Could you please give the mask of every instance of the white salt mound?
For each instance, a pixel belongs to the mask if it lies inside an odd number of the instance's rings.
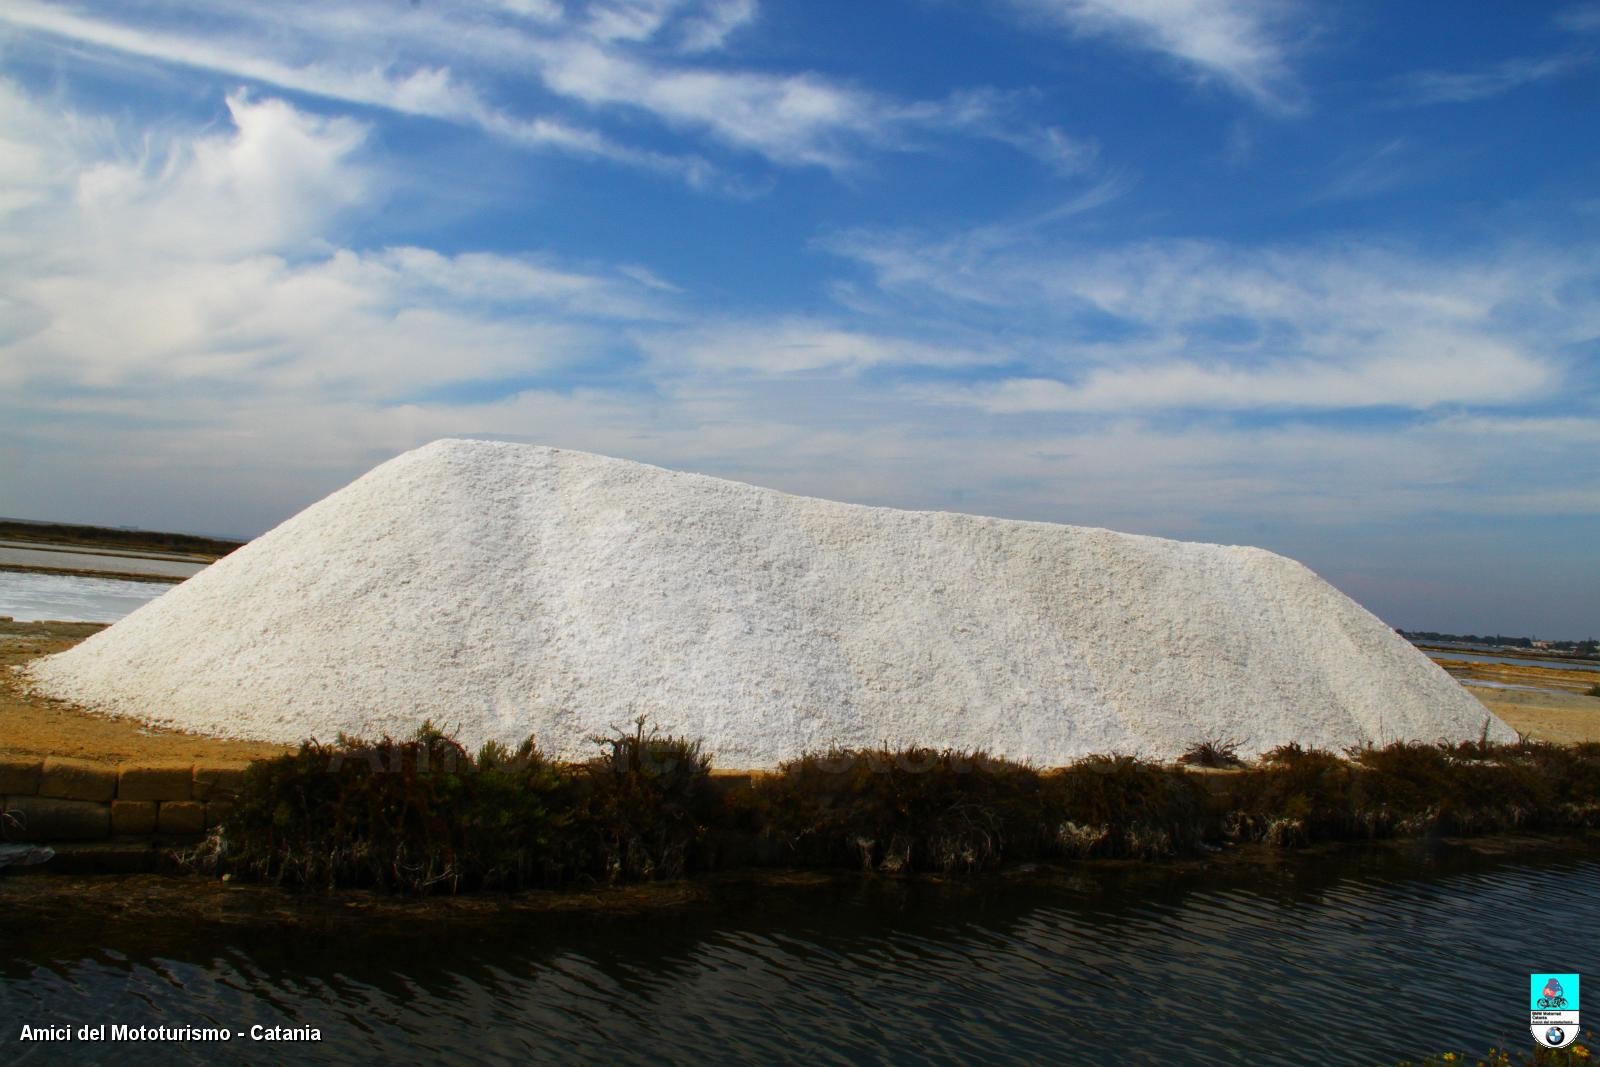
[[[759,769],[828,746],[948,745],[1051,765],[1106,751],[1169,759],[1202,738],[1237,738],[1248,755],[1291,741],[1334,749],[1365,742],[1477,738],[1513,739],[1514,733],[1405,640],[1300,564],[1260,549],[1187,543],[1089,528],[845,505],[563,449],[445,439],[387,462],[72,650],[35,663],[30,674],[44,693],[157,724],[211,735],[293,743],[308,737],[410,735],[425,719],[454,730],[468,747],[535,736],[546,753],[570,758],[595,753],[590,737],[628,727],[641,713],[663,732],[701,739],[719,767]]]

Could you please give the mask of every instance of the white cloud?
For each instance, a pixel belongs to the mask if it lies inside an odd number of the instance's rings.
[[[732,34],[755,20],[759,11],[756,0],[597,0],[575,10],[581,32],[594,39],[602,41],[642,42],[660,38],[668,32],[674,38],[678,49],[685,52],[707,52],[723,48]]]
[[[1166,55],[1197,75],[1221,81],[1231,89],[1273,109],[1294,109],[1299,95],[1288,60],[1291,33],[1307,16],[1305,9],[1289,0],[1010,0],[1020,10],[1084,36],[1102,36],[1133,47]]]
[[[823,371],[843,375],[883,366],[948,367],[993,363],[996,355],[945,345],[930,345],[891,335],[875,334],[837,324],[792,317],[757,321],[725,322],[710,326],[656,331],[635,338],[658,372],[675,373],[690,369],[701,373],[777,376]]]
[[[63,115],[0,83],[0,140],[17,150],[2,161],[23,191],[0,231],[0,497],[23,514],[254,534],[395,452],[447,434],[498,434],[621,455],[833,498],[1096,524],[1167,535],[1262,541],[1256,521],[1314,536],[1355,523],[1411,524],[1415,515],[1600,515],[1593,408],[1548,349],[1600,335],[1593,265],[1551,249],[1502,247],[1457,259],[1363,246],[1256,248],[1172,241],[1096,249],[1052,241],[1049,221],[993,226],[932,241],[902,234],[854,234],[835,243],[870,268],[876,305],[861,313],[731,316],[641,264],[576,263],[542,254],[357,247],[339,236],[385,189],[370,163],[364,126],[258,96],[236,96],[215,128],[140,138],[100,119]],[[1399,404],[1415,417],[1342,427],[1335,415],[1350,406]],[[1238,418],[1270,409],[1316,410],[1327,418]]]
[[[1342,154],[1329,165],[1330,176],[1319,190],[1311,195],[1314,200],[1353,199],[1381,194],[1413,180],[1420,169],[1414,158],[1414,152],[1405,138],[1391,138],[1375,146],[1367,146]]]
[[[329,246],[326,237],[339,219],[376,192],[377,179],[360,161],[366,130],[350,120],[315,117],[278,100],[229,99],[230,130],[176,138],[133,160],[112,154],[96,141],[44,137],[38,111],[13,89],[0,87],[0,136],[28,146],[38,174],[31,202],[15,211],[0,241],[0,285],[10,300],[8,321],[22,326],[0,337],[0,377],[16,389],[88,388],[144,392],[162,383],[201,394],[208,389],[330,391],[386,402],[455,382],[549,371],[605,350],[612,337],[594,324],[660,319],[665,313],[655,290],[619,272],[576,270],[532,257],[395,248],[366,252]]]
[[[929,394],[931,398],[972,405],[994,413],[1043,412],[1103,413],[1198,409],[1240,412],[1258,409],[1333,410],[1380,406],[1427,409],[1449,404],[1506,405],[1545,393],[1557,376],[1550,367],[1522,353],[1491,343],[1470,344],[1461,338],[1420,335],[1394,338],[1402,349],[1391,355],[1344,363],[1291,360],[1250,367],[1208,365],[1200,362],[1170,362],[1123,368],[1097,367],[1080,382],[1070,384],[1053,379],[1023,378]]]
[[[589,43],[560,43],[543,49],[541,77],[553,91],[593,106],[618,105],[647,110],[672,123],[707,130],[726,144],[755,151],[779,163],[843,168],[851,156],[842,138],[859,136],[882,125],[882,108],[867,94],[842,89],[812,75],[775,76],[762,73],[663,69]]]
[[[58,10],[27,0],[17,0],[17,4],[0,9],[0,22],[123,53],[223,73],[327,99],[478,127],[486,132],[523,146],[548,148],[674,174],[698,186],[717,183],[716,169],[701,158],[626,147],[593,130],[550,117],[517,115],[485,103],[476,87],[457,79],[446,65],[413,64],[399,67],[391,60],[373,57],[364,62],[357,50],[337,65],[323,61],[297,63],[255,53],[248,42],[226,38],[211,40],[153,30],[135,29]],[[339,20],[346,32],[363,28],[359,20]]]
[[[757,0],[714,0],[700,13],[687,20],[683,25],[680,48],[687,52],[715,51],[726,46],[729,36],[756,20],[758,13]]]
[[[17,0],[0,8],[0,24],[113,52],[214,71],[329,99],[472,126],[513,143],[598,158],[677,175],[692,184],[743,191],[748,185],[725,177],[701,155],[668,153],[631,144],[629,124],[642,114],[670,127],[780,165],[851,169],[872,152],[918,148],[920,136],[931,133],[992,137],[1068,172],[1083,168],[1093,151],[1057,128],[1031,126],[993,107],[974,107],[984,91],[959,92],[946,101],[900,101],[811,72],[776,73],[700,63],[695,54],[718,51],[759,13],[753,0],[620,0],[569,6],[523,0],[489,7],[452,0],[406,9],[366,0],[332,4],[294,2],[264,5],[221,0],[206,32],[190,19],[150,19],[134,27],[125,8],[102,15],[79,14],[34,0]],[[541,115],[497,102],[505,86],[542,87],[550,99]],[[621,112],[627,115],[617,136],[601,133],[594,125]],[[661,60],[662,42],[679,57]]]
[[[1584,53],[1571,52],[1545,57],[1525,57],[1508,59],[1483,70],[1462,72],[1436,71],[1420,71],[1407,76],[1400,83],[1400,101],[1411,104],[1463,103],[1494,97],[1528,86],[1561,78],[1593,63],[1594,56]]]
[[[1576,33],[1588,33],[1600,31],[1600,3],[1596,3],[1592,2],[1576,4],[1559,12],[1556,17],[1557,24],[1563,29]]]
[[[1561,346],[1586,342],[1600,325],[1600,308],[1584,294],[1595,273],[1582,256],[1546,249],[1497,248],[1493,254],[1440,257],[1353,243],[1251,249],[1200,241],[1167,241],[1099,248],[1048,243],[1037,231],[1000,226],[964,232],[938,241],[893,233],[856,232],[837,236],[826,246],[867,266],[877,288],[900,314],[931,322],[1003,321],[1020,369],[1004,380],[926,389],[924,397],[1002,412],[1120,413],[1171,410],[1341,409],[1380,406],[1425,410],[1452,404],[1498,407],[1554,396],[1564,380]]]

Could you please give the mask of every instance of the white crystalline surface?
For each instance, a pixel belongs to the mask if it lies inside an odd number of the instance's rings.
[[[923,745],[977,749],[1046,766],[1107,751],[1170,759],[1201,738],[1236,738],[1250,754],[1290,741],[1336,749],[1363,742],[1477,738],[1487,717],[1492,739],[1513,739],[1514,733],[1405,640],[1300,564],[1260,549],[1180,542],[1082,527],[845,505],[568,450],[446,439],[390,460],[75,648],[35,663],[30,675],[44,693],[203,735],[280,741],[408,735],[429,718],[471,746],[535,736],[546,753],[573,758],[595,753],[590,737],[628,727],[639,714],[663,732],[701,739],[719,767],[759,769],[828,746]]]

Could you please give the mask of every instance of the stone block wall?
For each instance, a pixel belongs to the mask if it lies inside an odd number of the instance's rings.
[[[197,837],[222,820],[240,790],[248,763],[128,763],[117,765],[60,757],[21,757],[0,755],[0,817],[6,821],[0,839],[27,842],[99,841],[114,837]]]

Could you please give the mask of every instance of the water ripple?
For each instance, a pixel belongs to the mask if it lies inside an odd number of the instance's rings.
[[[1574,931],[1600,929],[1600,864],[1589,854],[1536,864],[1416,857],[1402,864],[1355,853],[1321,867],[1310,862],[1238,876],[1083,874],[1055,887],[988,882],[959,891],[894,884],[749,895],[707,913],[655,915],[590,923],[527,917],[466,933],[446,923],[396,933],[351,926],[332,936],[294,937],[230,927],[226,946],[202,929],[90,930],[75,944],[68,929],[45,933],[0,924],[0,1013],[8,1024],[114,1022],[199,1026],[314,1025],[324,1033],[318,1046],[230,1043],[224,1059],[248,1062],[424,1059],[444,1063],[774,1063],[1163,1062],[1385,1062],[1431,1050],[1527,1040],[1521,995],[1528,972],[1541,968],[1600,972],[1593,940],[1574,939]],[[0,1058],[18,1062],[199,1063],[219,1060],[212,1045],[19,1046],[0,1032]]]

